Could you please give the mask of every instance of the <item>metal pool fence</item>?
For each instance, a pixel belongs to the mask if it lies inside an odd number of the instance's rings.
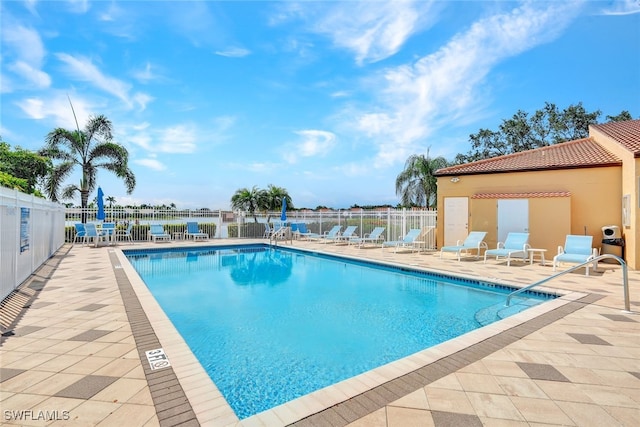
[[[134,223],[131,233],[134,241],[147,240],[150,224],[162,224],[168,234],[184,232],[188,221],[198,222],[200,229],[212,238],[263,238],[266,223],[275,224],[280,223],[280,212],[260,212],[255,214],[239,211],[207,210],[207,209],[193,210],[126,208],[115,208],[105,207],[106,222],[115,222],[118,228],[125,229],[130,222]],[[401,240],[410,229],[418,228],[424,231],[420,238],[424,249],[436,249],[435,232],[437,212],[432,210],[412,209],[386,209],[376,210],[357,209],[312,211],[306,210],[287,212],[287,223],[305,223],[310,232],[321,234],[329,230],[336,224],[345,228],[351,225],[357,226],[356,234],[362,236],[369,233],[376,227],[385,227],[384,240]],[[66,242],[72,242],[75,235],[74,222],[96,222],[97,208],[67,208],[66,213],[65,232]]]

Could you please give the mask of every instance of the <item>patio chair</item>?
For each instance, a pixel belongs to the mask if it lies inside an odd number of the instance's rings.
[[[317,237],[312,237],[310,238],[320,240],[326,242],[334,239],[341,231],[342,226],[338,225],[334,225],[330,230],[325,232],[321,235],[317,235]]]
[[[94,246],[97,248],[101,240],[107,242],[109,236],[107,231],[99,230],[96,225],[97,224],[91,223],[87,223],[85,226],[86,235],[85,236],[85,240],[88,242],[93,239]]]
[[[488,256],[495,256],[497,261],[501,257],[507,258],[507,266],[510,266],[511,259],[516,256],[524,261],[526,260],[530,246],[528,243],[529,237],[529,233],[515,232],[509,232],[504,242],[498,242],[496,249],[489,249],[485,251],[484,258],[484,262],[485,264]]]
[[[370,243],[381,243],[385,240],[383,234],[385,230],[385,227],[375,227],[371,233],[364,234],[364,237],[359,237],[353,238],[349,240],[349,244],[357,244],[361,249],[365,244]]]
[[[115,244],[116,223],[112,222],[104,222],[99,229],[106,233],[107,237],[108,241],[109,239],[110,244]]]
[[[294,238],[299,239],[315,239],[320,238],[320,235],[309,231],[306,223],[297,223],[295,228],[295,230],[292,223],[292,234]]]
[[[193,238],[195,242],[197,239],[209,240],[209,234],[203,232],[199,228],[197,222],[187,222],[187,229],[184,235],[185,239]]]
[[[553,271],[556,272],[556,267],[560,262],[579,264],[595,259],[598,255],[598,250],[592,247],[592,236],[578,235],[566,235],[565,246],[558,246],[558,253],[553,259]],[[594,261],[592,265],[594,271],[597,271],[597,261]],[[589,276],[589,271],[590,267],[588,263],[585,267],[587,276]]]
[[[81,239],[83,244],[83,246],[86,242],[86,231],[85,224],[81,223],[77,223],[75,224],[74,224],[76,232],[72,244],[76,243],[77,239]]]
[[[171,236],[167,233],[166,233],[162,225],[158,224],[151,224],[149,232],[149,239],[156,243],[159,241],[171,241]]]
[[[116,240],[120,237],[127,239],[128,239],[131,244],[133,244],[132,235],[131,233],[133,225],[133,222],[130,221],[128,224],[126,229],[117,229],[116,232],[115,236]]]
[[[356,229],[357,231],[357,226],[348,226],[344,231],[344,232],[339,233],[335,236],[332,238],[324,242],[327,243],[330,241],[337,243],[348,243],[351,238],[354,238],[359,237],[355,233]]]
[[[445,246],[441,247],[440,256],[441,260],[444,252],[455,252],[457,255],[458,261],[460,261],[462,252],[469,253],[467,252],[476,251],[476,258],[479,258],[481,249],[488,249],[488,245],[484,241],[485,235],[486,237],[486,232],[481,232],[477,231],[475,232],[470,232],[466,239],[462,242],[458,239],[456,246]]]
[[[401,248],[409,248],[413,250],[417,248],[416,243],[417,238],[419,237],[422,231],[421,229],[410,229],[409,231],[402,240],[390,241],[386,241],[382,243],[382,250],[386,247],[395,247],[394,252],[397,252]]]
[[[269,222],[265,223],[265,230],[263,234],[263,238],[268,238],[271,236],[272,230],[269,223],[267,223]]]

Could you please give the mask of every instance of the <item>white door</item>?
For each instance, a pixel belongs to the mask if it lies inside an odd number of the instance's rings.
[[[468,197],[444,197],[444,245],[448,246],[455,245],[458,240],[463,241],[468,235]]]
[[[498,241],[504,242],[509,232],[529,232],[529,227],[528,216],[529,212],[528,205],[528,199],[499,199],[497,207],[497,231]]]

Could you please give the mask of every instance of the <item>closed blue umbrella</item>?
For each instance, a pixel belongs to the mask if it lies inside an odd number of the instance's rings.
[[[286,222],[287,218],[286,211],[286,198],[283,198],[282,203],[282,207],[281,216],[280,218],[282,222]]]
[[[98,210],[96,215],[96,219],[100,220],[104,220],[105,218],[104,203],[104,199],[103,201],[104,194],[100,187],[98,188],[97,197],[97,202]]]

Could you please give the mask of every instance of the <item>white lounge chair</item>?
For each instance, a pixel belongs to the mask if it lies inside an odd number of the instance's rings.
[[[578,264],[592,260],[598,256],[598,250],[592,247],[592,236],[576,235],[566,235],[565,246],[558,246],[558,253],[553,260],[553,271],[556,271],[556,266],[562,262]],[[594,261],[592,265],[594,271],[597,270],[597,261]],[[589,274],[589,263],[585,266],[587,277]]]
[[[371,233],[366,233],[363,237],[353,238],[349,240],[349,244],[356,244],[361,247],[368,243],[381,243],[385,240],[383,234],[385,230],[385,227],[375,227]]]
[[[529,233],[515,232],[509,232],[504,242],[498,242],[496,249],[489,249],[485,251],[484,258],[484,262],[485,264],[488,256],[495,256],[496,260],[501,257],[507,258],[507,266],[510,266],[510,262],[512,258],[517,256],[523,260],[526,260],[530,246],[528,243],[529,237]]]
[[[358,237],[355,233],[356,229],[357,231],[357,226],[348,226],[345,230],[344,232],[338,234],[330,240],[337,243],[348,243],[350,239]]]
[[[339,225],[335,225],[328,231],[321,235],[317,235],[317,237],[311,237],[311,239],[321,240],[322,241],[326,242],[331,240],[335,238],[340,232],[342,227]]]
[[[444,252],[453,252],[457,254],[458,261],[460,261],[462,252],[469,253],[467,252],[476,251],[476,258],[479,258],[481,249],[489,249],[484,239],[487,233],[485,232],[474,231],[476,232],[470,232],[466,239],[462,242],[458,239],[456,246],[445,246],[441,247],[440,258],[442,258]]]
[[[386,247],[393,247],[395,248],[394,252],[396,252],[401,248],[409,248],[413,250],[417,248],[416,243],[417,238],[419,237],[422,231],[421,229],[410,229],[409,231],[402,240],[390,241],[386,241],[382,243],[382,250]]]

